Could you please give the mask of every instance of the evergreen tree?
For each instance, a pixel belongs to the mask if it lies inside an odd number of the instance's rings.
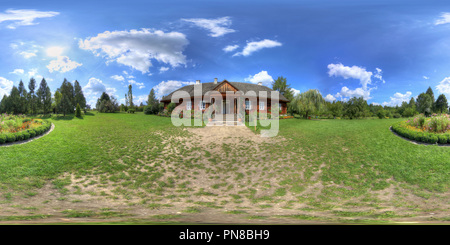
[[[86,107],[86,99],[84,95],[81,87],[78,81],[76,80],[75,79],[74,86],[74,105],[77,104],[79,104],[81,109],[82,108],[85,109]]]
[[[28,110],[27,105],[27,96],[28,98],[27,92],[23,83],[21,79],[18,88],[20,97],[19,102],[19,106],[18,104],[19,109],[19,113],[26,114]]]
[[[7,113],[8,111],[8,97],[5,93],[0,103],[0,113]]]
[[[61,101],[62,94],[57,90],[54,95],[54,103],[55,113],[57,114],[59,113],[59,109]]]
[[[148,96],[147,102],[147,106],[144,108],[145,114],[157,114],[159,110],[159,101],[156,99],[154,89],[152,88]]]
[[[129,107],[133,108],[132,107],[134,106],[133,101],[132,89],[132,85],[130,84],[129,83],[128,90],[128,99]]]
[[[81,104],[77,103],[75,115],[77,117],[81,117],[81,110],[80,105]]]
[[[8,105],[7,109],[7,113],[19,114],[21,109],[20,108],[20,93],[17,87],[13,86],[13,87],[9,96],[7,105]]]
[[[435,99],[433,91],[431,88],[432,87],[429,87],[426,92],[426,94],[428,94],[430,96],[432,104],[431,107],[431,112],[435,112]]]
[[[39,88],[36,93],[37,95],[38,107],[42,109],[43,110],[43,114],[45,115],[50,111],[51,105],[51,92],[49,87],[44,78],[43,78],[40,84]]]
[[[297,109],[293,108],[295,106],[293,102],[294,98],[294,94],[292,89],[291,89],[289,84],[287,84],[287,79],[282,76],[274,80],[272,84],[272,89],[279,92],[287,99],[291,102],[287,104],[288,109],[288,113],[291,113]]]
[[[30,109],[30,110],[33,115],[36,114],[36,96],[35,92],[36,82],[34,78],[31,78],[29,83],[28,86],[29,91],[28,98],[28,102]]]
[[[439,95],[435,103],[435,108],[436,112],[443,113],[447,113],[448,111],[448,103],[446,98],[444,94],[440,94],[442,95]]]
[[[60,88],[59,87],[59,91],[61,94],[61,101],[59,107],[59,111],[64,113],[64,117],[66,114],[70,114],[74,112],[74,90],[72,84],[65,79],[64,80]]]
[[[417,111],[420,113],[424,113],[425,116],[429,116],[432,112],[432,108],[433,102],[432,104],[432,99],[429,93],[421,93],[418,97],[416,103]]]

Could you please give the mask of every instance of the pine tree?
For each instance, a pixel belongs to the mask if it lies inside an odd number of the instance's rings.
[[[132,85],[130,84],[128,87],[128,99],[129,107],[133,108],[132,107],[134,106],[133,101],[132,89]]]
[[[81,104],[77,103],[75,115],[77,117],[81,117],[81,110],[80,105]]]
[[[67,114],[70,114],[74,112],[74,90],[72,84],[65,79],[64,80],[60,88],[59,87],[59,91],[61,94],[61,100],[59,108],[59,111],[63,112],[64,116]]]
[[[27,114],[27,92],[23,83],[21,79],[18,88],[20,97],[19,102],[19,106],[18,104],[19,109],[19,113],[25,114],[26,112]]]
[[[74,105],[77,104],[79,104],[81,108],[85,109],[86,107],[86,99],[84,95],[81,87],[78,81],[76,80],[75,79],[74,86]]]
[[[31,78],[29,83],[28,86],[29,91],[28,98],[28,103],[30,107],[30,110],[33,115],[36,114],[36,96],[35,92],[36,82],[34,78]]]
[[[43,78],[41,82],[38,90],[36,93],[37,95],[38,107],[42,109],[43,110],[43,114],[46,115],[49,111],[51,107],[51,94],[50,89],[44,78]]]

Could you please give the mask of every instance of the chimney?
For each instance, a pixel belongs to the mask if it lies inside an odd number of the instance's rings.
[[[200,84],[200,80],[196,80],[196,84]]]
[[[258,85],[261,86],[262,86],[262,82],[258,82]]]
[[[215,78],[214,79],[214,84],[217,84],[217,80],[219,79]]]

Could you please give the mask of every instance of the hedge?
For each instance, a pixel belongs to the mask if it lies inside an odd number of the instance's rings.
[[[29,129],[24,131],[13,133],[4,133],[0,134],[0,144],[13,142],[25,140],[41,135],[48,131],[51,127],[51,122],[50,122],[46,120],[42,120],[43,124],[33,129]]]
[[[401,136],[418,142],[434,144],[438,143],[441,144],[450,144],[450,133],[438,134],[427,132],[425,132],[415,131],[402,126],[406,122],[398,122],[392,125],[392,130],[396,133]]]

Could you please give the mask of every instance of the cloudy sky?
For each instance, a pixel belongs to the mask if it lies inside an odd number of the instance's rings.
[[[135,103],[144,101],[153,87],[159,97],[194,81],[211,82],[215,79],[254,83],[262,82],[267,85],[280,76],[285,77],[296,93],[317,88],[327,100],[347,100],[354,96],[362,96],[370,103],[395,106],[425,91],[430,86],[436,95],[443,93],[450,98],[450,4],[443,1],[311,1],[285,1],[281,0],[265,1],[172,1],[168,0],[160,1],[83,1],[14,1],[2,0],[0,4],[0,96],[8,92],[22,79],[27,87],[30,78],[34,77],[39,82],[44,76],[53,92],[60,86],[65,77],[69,81],[79,80],[88,101],[92,106],[103,91],[115,96],[123,103],[128,84],[132,84]]]

